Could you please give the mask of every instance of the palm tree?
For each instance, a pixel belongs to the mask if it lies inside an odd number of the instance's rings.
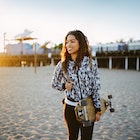
[[[129,41],[131,43],[135,40],[132,38],[130,38]]]

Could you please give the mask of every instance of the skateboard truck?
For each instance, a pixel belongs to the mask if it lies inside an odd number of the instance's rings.
[[[110,109],[109,109],[111,113],[114,112],[115,112],[115,110],[112,106],[112,101],[111,103],[112,95],[108,95],[108,99],[110,99],[106,102],[106,106],[107,108],[109,105]]]
[[[81,100],[80,100],[78,104],[79,108],[77,109],[76,114],[81,121],[83,126],[84,127],[91,126],[93,122],[93,121],[90,120],[89,115],[89,109],[88,109],[90,105],[90,102],[89,102],[85,99]],[[93,103],[92,98],[91,100],[92,105]]]

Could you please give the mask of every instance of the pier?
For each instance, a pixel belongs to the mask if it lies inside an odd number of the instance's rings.
[[[51,64],[51,58],[49,58],[47,54],[35,55],[8,55],[4,54],[6,55],[0,55],[0,66],[7,66],[5,67],[9,66],[14,67],[14,66],[18,67],[25,66],[36,66],[34,65],[39,66],[46,66]]]
[[[117,69],[134,70],[139,71],[140,69],[140,50],[136,50],[138,51],[122,51],[108,52],[102,51],[104,52],[97,52],[93,59],[95,59],[99,67],[100,68]],[[37,66],[37,67],[51,65],[56,65],[60,59],[60,54],[52,54],[50,57],[48,54],[44,54],[26,55],[11,55],[1,54],[0,57],[0,67],[21,67],[28,66],[26,67],[34,66],[32,67]]]

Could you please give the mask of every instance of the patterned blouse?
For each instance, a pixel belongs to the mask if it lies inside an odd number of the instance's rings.
[[[61,60],[60,63],[59,61],[54,71],[53,77],[52,80],[52,87],[58,90],[63,91],[65,90],[66,97],[70,97],[71,98],[75,101],[79,101],[79,100],[89,96],[92,96],[94,103],[95,107],[98,109],[102,108],[101,107],[100,96],[100,80],[97,65],[93,59],[92,62],[92,70],[90,66],[90,58],[85,56],[83,60],[79,69],[75,69],[74,66],[74,61],[70,61],[68,69],[68,74],[65,74],[62,68],[62,64]],[[74,83],[72,88],[71,90],[67,90],[63,88],[63,83],[66,83],[67,79],[71,80]]]

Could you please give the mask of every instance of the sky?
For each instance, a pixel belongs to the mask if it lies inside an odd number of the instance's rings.
[[[4,33],[6,33],[5,36],[6,39],[5,44],[14,43],[19,43],[17,42],[13,42],[17,34],[23,33],[25,29],[32,31],[31,37],[38,38],[28,43],[37,42],[43,45],[47,41],[51,41],[51,45],[63,43],[65,35],[71,30],[80,30],[86,35],[88,39],[90,44],[102,43],[115,42],[120,39],[127,40],[131,38],[135,40],[140,39],[140,20],[139,16],[140,10],[140,0],[0,0],[0,51],[3,51],[4,45]]]

